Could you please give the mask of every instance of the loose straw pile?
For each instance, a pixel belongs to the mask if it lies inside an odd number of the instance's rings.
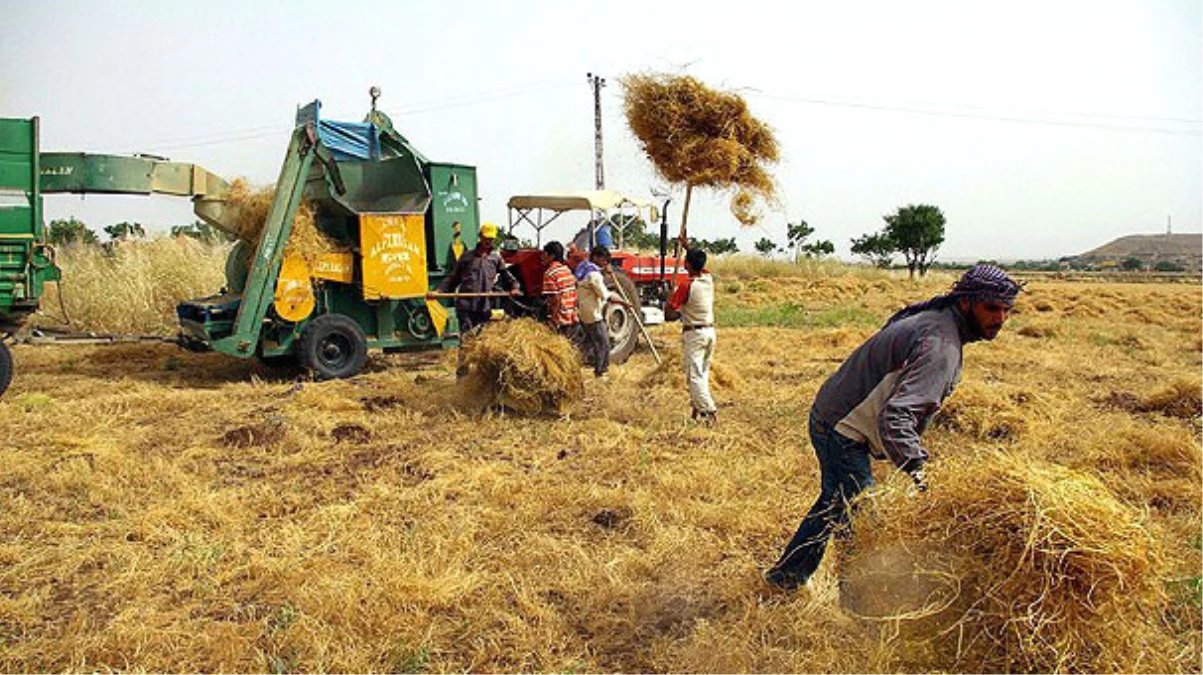
[[[254,190],[244,178],[235,178],[225,196],[226,204],[235,214],[235,223],[238,238],[257,246],[275,197],[275,188],[271,186]],[[310,265],[323,254],[335,251],[337,247],[324,235],[318,231],[315,220],[314,207],[303,198],[297,209],[291,233],[286,248],[286,253],[301,255]]]
[[[910,585],[928,585],[927,602],[873,616],[891,629],[900,657],[928,669],[973,672],[1108,672],[1173,671],[1172,653],[1159,614],[1165,602],[1166,563],[1149,530],[1146,514],[1121,502],[1097,477],[1023,456],[994,452],[933,467],[930,492],[921,495],[891,484],[863,504],[853,522],[853,543],[842,562],[841,576],[848,581],[850,596],[881,594],[883,585],[874,581],[911,571]]]
[[[463,347],[463,360],[469,367],[469,374],[464,384],[471,398],[490,406],[499,406],[522,413],[533,414],[547,412],[561,414],[568,413],[583,395],[583,381],[580,353],[573,343],[530,318],[510,321],[490,323],[478,334],[467,339]]]

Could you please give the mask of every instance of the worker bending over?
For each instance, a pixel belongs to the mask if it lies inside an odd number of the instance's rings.
[[[778,561],[765,575],[766,582],[790,591],[807,582],[818,567],[830,536],[848,523],[848,503],[874,483],[869,458],[888,459],[910,475],[919,490],[926,490],[925,464],[929,457],[919,438],[961,376],[963,344],[995,338],[1003,326],[1021,287],[996,266],[980,265],[968,270],[947,294],[905,307],[891,317],[884,328],[859,347],[820,388],[809,414],[809,435],[820,467],[820,493]]]

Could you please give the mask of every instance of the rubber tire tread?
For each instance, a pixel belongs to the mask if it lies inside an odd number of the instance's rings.
[[[14,363],[11,352],[7,344],[0,342],[0,396],[2,396],[12,381],[14,369]]]
[[[367,339],[359,324],[345,315],[331,313],[321,315],[313,319],[305,329],[301,339],[299,358],[302,365],[310,371],[320,380],[350,378],[362,371],[367,359]],[[328,336],[335,333],[343,333],[352,343],[353,357],[344,367],[334,370],[327,368],[317,357],[317,351],[322,341]]]
[[[618,270],[613,270],[613,274],[604,275],[607,288],[616,293],[615,281],[621,285],[623,292],[628,300],[636,305],[636,308],[632,309],[614,305],[617,310],[632,314],[640,311],[638,307],[640,298],[637,287],[631,278],[623,272]],[[626,362],[638,346],[641,332],[637,320],[637,316],[629,316],[631,327],[630,336],[623,344],[617,344],[611,341],[610,361],[611,365],[620,365]]]

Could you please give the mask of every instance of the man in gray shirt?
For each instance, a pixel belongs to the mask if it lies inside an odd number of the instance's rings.
[[[820,388],[810,412],[809,433],[821,470],[820,494],[776,564],[765,573],[766,582],[790,591],[806,583],[819,565],[831,534],[848,523],[847,504],[873,483],[869,458],[888,459],[910,475],[920,491],[926,489],[924,465],[929,455],[919,442],[921,434],[960,378],[963,344],[980,340],[993,340],[1004,324],[1021,287],[996,266],[979,265],[967,271],[948,293],[904,308],[891,317],[883,329],[858,348]]]

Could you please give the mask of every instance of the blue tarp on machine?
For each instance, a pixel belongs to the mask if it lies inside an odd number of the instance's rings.
[[[364,160],[377,159],[381,156],[377,127],[371,123],[340,122],[320,119],[320,99],[298,110],[297,124],[313,121],[321,143],[329,149],[336,160]]]

